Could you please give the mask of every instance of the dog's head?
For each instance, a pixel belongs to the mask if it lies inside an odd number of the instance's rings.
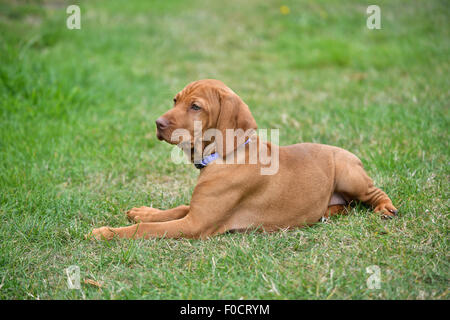
[[[189,84],[174,97],[174,107],[168,111],[156,120],[157,132],[157,136],[159,140],[164,140],[172,144],[180,144],[180,137],[185,148],[198,149],[202,150],[215,141],[215,149],[219,154],[224,155],[237,148],[237,141],[241,141],[249,136],[251,131],[257,129],[256,123],[248,107],[237,94],[220,81],[212,79],[206,79],[193,82]],[[234,144],[226,143],[226,129],[235,130]],[[212,131],[209,129],[215,129],[222,134],[220,141],[216,136],[205,138],[205,133]],[[202,136],[197,135],[200,128]]]

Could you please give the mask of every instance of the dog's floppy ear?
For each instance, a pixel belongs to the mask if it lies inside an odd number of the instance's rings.
[[[257,128],[256,122],[252,115],[248,106],[243,102],[241,98],[228,88],[228,90],[220,89],[218,90],[219,112],[216,125],[216,129],[220,130],[222,134],[222,141],[216,141],[217,152],[222,156],[226,155],[233,151],[248,139]],[[234,137],[228,144],[226,133],[227,129],[233,130]],[[235,143],[231,143],[232,140]]]

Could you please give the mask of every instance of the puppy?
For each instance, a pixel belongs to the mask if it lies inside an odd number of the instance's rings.
[[[257,125],[248,107],[237,94],[218,80],[206,79],[190,83],[174,97],[174,107],[156,120],[158,139],[181,146],[200,172],[190,204],[167,210],[145,207],[134,208],[127,212],[128,218],[139,224],[119,228],[103,227],[92,230],[91,236],[96,239],[166,237],[206,238],[229,231],[256,228],[265,231],[273,231],[313,224],[321,219],[341,212],[350,201],[357,200],[367,204],[384,217],[392,218],[398,212],[387,194],[375,186],[366,173],[360,160],[353,154],[341,148],[322,144],[304,143],[281,147],[263,141],[255,133]],[[196,128],[202,132],[215,131],[208,137],[196,134]],[[231,138],[227,133],[234,132]]]

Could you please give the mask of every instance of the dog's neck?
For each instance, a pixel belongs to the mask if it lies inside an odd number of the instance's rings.
[[[248,144],[252,139],[254,137],[258,138],[256,134],[251,135],[253,136],[247,137],[245,142],[240,144],[227,153],[225,156],[221,156],[219,152],[217,152],[216,147],[216,142],[209,142],[202,148],[199,149],[204,151],[200,154],[195,154],[196,151],[194,147],[187,151],[190,153],[190,161],[194,164],[196,168],[201,169],[205,167],[210,163],[220,158],[225,159],[230,156],[234,156],[234,153],[243,146]]]
[[[202,160],[198,162],[194,162],[194,164],[197,169],[201,169],[205,167],[210,163],[218,159],[221,156],[216,152],[215,152],[208,155],[201,159]],[[250,138],[248,138],[244,144],[242,144],[236,148],[236,150],[240,147],[244,145],[246,145],[250,142]],[[225,155],[225,159],[228,155],[228,153],[226,157]],[[234,149],[232,152],[235,151]]]

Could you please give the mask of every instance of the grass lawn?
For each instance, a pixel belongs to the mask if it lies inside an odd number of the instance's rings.
[[[81,30],[66,29],[66,1],[8,1],[0,0],[0,299],[387,299],[449,299],[449,111],[450,4],[446,1],[376,1],[381,8],[382,30],[370,30],[366,28],[367,4],[360,1],[239,1],[81,1]],[[172,105],[172,97],[188,83],[205,77],[223,80],[248,103],[260,128],[280,128],[280,145],[314,141],[346,148],[360,157],[377,185],[386,191],[400,210],[399,218],[386,221],[360,205],[350,213],[307,228],[270,234],[224,234],[206,241],[161,239],[141,240],[86,241],[83,236],[95,227],[129,225],[124,212],[134,206],[150,205],[164,209],[188,203],[199,172],[191,165],[176,165],[170,161],[171,146],[156,139],[154,120]],[[80,266],[82,290],[68,290],[65,268],[72,265]],[[375,264],[380,267],[381,289],[368,289],[366,268]],[[89,279],[99,282],[100,287],[83,282]]]

